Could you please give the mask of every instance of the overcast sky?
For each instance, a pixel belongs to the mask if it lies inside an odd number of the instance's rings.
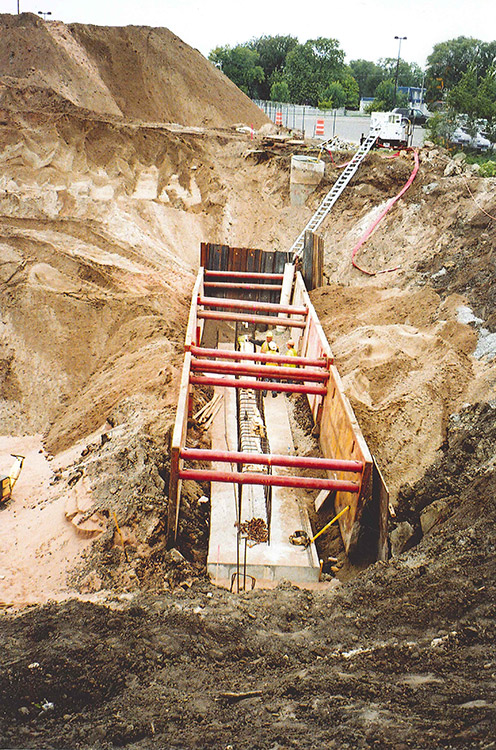
[[[423,68],[434,44],[461,36],[473,37],[485,41],[493,41],[496,37],[496,0],[344,0],[340,4],[334,0],[285,0],[106,0],[0,0],[0,11],[15,14],[19,3],[21,11],[51,11],[51,18],[64,21],[116,26],[135,25],[164,26],[207,56],[215,46],[233,46],[264,35],[292,35],[302,42],[321,36],[338,39],[348,61],[359,58],[375,61],[383,57],[397,57],[399,43],[395,36],[408,37],[401,44],[401,57],[409,62],[417,62]]]

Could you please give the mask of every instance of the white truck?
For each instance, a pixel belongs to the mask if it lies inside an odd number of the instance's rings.
[[[391,112],[373,112],[371,115],[370,129],[380,128],[378,134],[376,145],[394,148],[405,148],[411,145],[413,136],[413,130],[412,123],[399,113]]]

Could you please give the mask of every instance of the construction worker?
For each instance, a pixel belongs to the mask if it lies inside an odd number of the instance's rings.
[[[289,339],[286,344],[287,347],[286,356],[297,357],[297,351],[295,347],[295,342],[291,339]],[[296,364],[291,363],[286,363],[285,362],[286,366],[292,367],[296,367]]]
[[[261,353],[265,354],[270,353],[279,353],[279,349],[277,345],[273,339],[273,335],[271,331],[267,331],[265,341],[256,340],[253,336],[250,340],[253,344],[257,345],[261,345]],[[277,395],[277,391],[272,391],[272,396],[274,399]],[[266,378],[261,379],[270,382],[277,382],[270,379]],[[263,391],[264,398],[267,394],[267,391]],[[269,363],[263,363],[266,364],[271,364]]]
[[[298,356],[294,340],[289,339],[286,344],[287,349],[286,356],[296,357]],[[297,367],[296,363],[284,363],[283,366],[290,367]],[[286,382],[294,384],[297,381],[291,381],[289,380]]]
[[[273,340],[273,336],[272,332],[268,331],[266,335],[265,341],[261,344],[261,353],[267,354],[271,350],[274,348],[269,345],[274,344],[278,352],[277,346]],[[253,342],[257,344],[261,342],[255,341]]]

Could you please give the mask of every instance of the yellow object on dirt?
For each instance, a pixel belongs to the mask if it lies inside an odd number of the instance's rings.
[[[0,502],[4,502],[11,498],[12,491],[21,471],[25,456],[13,455],[15,461],[10,470],[9,474],[0,476],[0,487],[1,491],[0,498]]]

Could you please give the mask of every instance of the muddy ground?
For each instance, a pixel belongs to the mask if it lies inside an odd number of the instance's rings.
[[[376,563],[353,581],[326,592],[304,591],[283,582],[274,590],[232,595],[200,579],[191,587],[168,596],[133,594],[111,598],[105,606],[76,601],[29,608],[20,615],[3,618],[0,732],[3,747],[270,748],[493,748],[496,698],[495,615],[495,541],[486,531],[495,521],[495,492],[494,455],[476,457],[466,447],[496,433],[495,407],[467,408],[449,427],[447,442],[435,470],[415,488],[416,497],[443,498],[455,468],[464,477],[454,489],[443,521],[413,549],[386,563]],[[412,501],[405,497],[405,514],[411,519]]]
[[[0,470],[8,469],[13,452],[27,455],[12,501],[0,508],[0,748],[178,748],[496,748],[494,547],[496,402],[495,179],[484,179],[442,150],[425,145],[415,183],[359,251],[358,260],[372,275],[364,275],[351,266],[351,251],[363,232],[406,181],[414,165],[411,155],[370,154],[325,225],[325,286],[311,292],[354,411],[391,491],[391,559],[360,571],[346,563],[327,576],[321,591],[303,591],[283,582],[275,590],[233,595],[212,585],[205,572],[209,504],[199,501],[209,487],[186,485],[176,550],[165,547],[170,440],[189,302],[201,240],[268,249],[288,249],[338,175],[347,153],[327,155],[324,181],[303,207],[291,206],[289,196],[290,155],[299,147],[268,139],[263,115],[208,63],[166,30],[116,29],[45,24],[32,14],[0,17]],[[308,441],[311,431],[303,409],[296,409],[295,426]],[[210,436],[192,422],[188,440],[206,447]],[[337,539],[325,537],[321,551],[342,556]],[[139,70],[140,85],[128,87],[129,69]]]

